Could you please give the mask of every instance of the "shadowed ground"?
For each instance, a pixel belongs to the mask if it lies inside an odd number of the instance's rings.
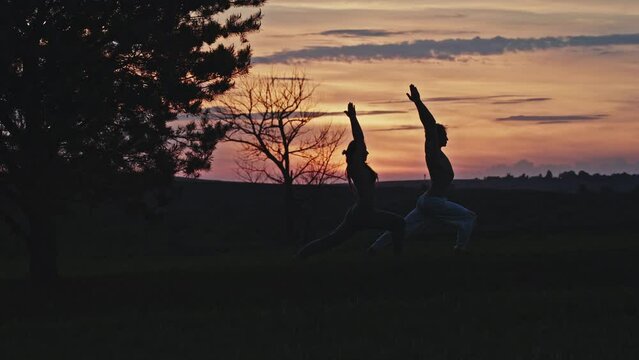
[[[301,263],[290,259],[294,249],[264,250],[257,249],[214,256],[101,258],[69,258],[62,262],[65,278],[56,289],[36,290],[16,278],[25,269],[22,259],[2,260],[0,336],[0,357],[7,359],[67,358],[124,359],[430,359],[635,359],[639,354],[638,303],[639,247],[630,233],[599,235],[572,232],[538,238],[523,234],[516,236],[479,236],[475,254],[461,258],[451,255],[450,241],[412,242],[407,245],[407,254],[398,260],[386,253],[372,259],[365,256],[366,234],[334,252]]]

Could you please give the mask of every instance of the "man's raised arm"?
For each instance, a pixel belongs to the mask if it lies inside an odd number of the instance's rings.
[[[434,145],[438,145],[439,140],[437,135],[436,122],[435,118],[433,116],[422,101],[419,93],[416,87],[412,83],[410,86],[410,94],[406,94],[409,99],[416,105],[419,114],[420,120],[425,130],[427,135],[427,141]]]

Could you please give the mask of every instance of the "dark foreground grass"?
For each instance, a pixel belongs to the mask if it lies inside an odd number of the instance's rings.
[[[450,359],[639,359],[639,260],[639,248],[629,234],[604,236],[566,234],[542,239],[529,237],[485,239],[475,254],[465,257],[453,257],[448,243],[409,244],[406,255],[398,259],[385,254],[370,259],[357,242],[338,251],[303,262],[291,260],[292,250],[232,252],[215,256],[62,259],[64,278],[54,289],[36,289],[17,277],[24,265],[21,260],[5,261],[0,286],[0,359]]]

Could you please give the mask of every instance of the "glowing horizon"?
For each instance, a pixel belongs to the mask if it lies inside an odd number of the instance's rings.
[[[438,121],[449,126],[449,143],[445,151],[451,159],[458,179],[526,172],[531,176],[544,171],[580,170],[603,173],[624,172],[639,173],[639,123],[636,116],[639,104],[639,4],[626,0],[553,3],[549,1],[492,1],[481,6],[463,0],[452,7],[443,1],[433,1],[427,6],[412,0],[402,1],[391,9],[387,2],[375,1],[321,2],[280,0],[266,3],[261,32],[248,38],[255,54],[252,74],[263,74],[272,71],[287,72],[294,67],[300,68],[319,85],[316,93],[317,110],[335,113],[344,110],[347,102],[353,101],[359,111],[375,110],[390,111],[384,115],[359,115],[370,152],[369,163],[379,172],[381,180],[422,179],[425,173],[422,130],[413,104],[404,100],[408,85],[414,82]],[[216,150],[211,172],[202,174],[206,179],[239,180],[234,171],[235,148],[224,142]],[[344,127],[349,123],[345,115],[319,118]],[[566,44],[561,42],[571,36],[581,37]],[[470,41],[478,36],[482,41]]]

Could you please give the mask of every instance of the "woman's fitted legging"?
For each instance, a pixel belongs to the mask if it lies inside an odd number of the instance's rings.
[[[298,252],[298,256],[302,257],[306,257],[328,250],[341,244],[358,231],[368,229],[382,229],[390,231],[394,248],[396,253],[401,252],[404,235],[404,219],[400,216],[396,214],[372,208],[362,207],[356,205],[349,209],[340,225],[332,232],[326,236],[309,243]]]

